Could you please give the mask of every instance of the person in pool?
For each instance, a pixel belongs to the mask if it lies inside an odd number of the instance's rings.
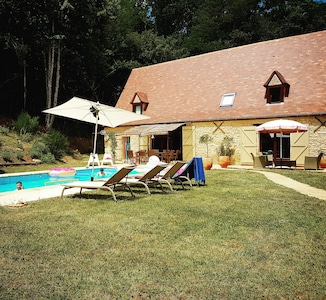
[[[105,173],[103,167],[102,169],[101,167],[100,172],[97,173],[97,176],[104,176],[107,174]]]
[[[19,190],[23,190],[24,189],[21,181],[17,181],[19,182],[16,182],[16,189]]]

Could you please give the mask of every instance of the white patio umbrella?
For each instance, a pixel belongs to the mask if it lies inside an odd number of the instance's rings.
[[[307,126],[299,122],[291,120],[282,119],[278,119],[278,120],[269,121],[258,126],[257,126],[256,130],[257,132],[266,133],[273,133],[275,134],[280,133],[280,157],[282,160],[282,135],[284,134],[288,134],[298,132],[304,132],[308,130]]]
[[[53,108],[47,109],[42,112],[77,120],[95,124],[94,144],[93,149],[93,160],[96,153],[96,148],[98,125],[101,125],[113,128],[126,123],[134,121],[139,121],[144,120],[150,118],[149,116],[142,115],[96,102],[76,97],[74,97],[66,102]],[[93,163],[92,175],[91,180],[93,180],[94,174],[94,160]]]

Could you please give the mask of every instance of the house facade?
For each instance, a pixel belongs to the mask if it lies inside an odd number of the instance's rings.
[[[150,116],[146,121],[131,123],[115,128],[106,128],[107,131],[115,131],[118,140],[117,159],[125,160],[128,148],[134,151],[156,149],[161,151],[165,149],[180,149],[180,159],[188,160],[195,156],[207,156],[206,145],[199,143],[200,136],[207,133],[212,137],[208,155],[217,163],[217,149],[225,136],[233,137],[234,154],[231,161],[235,164],[248,165],[252,164],[251,153],[274,151],[276,156],[296,160],[298,165],[303,165],[305,155],[316,155],[321,151],[326,152],[326,31],[321,31],[227,49],[145,67],[133,69],[116,105],[119,108]],[[258,125],[274,119],[290,119],[308,125],[308,132],[280,136],[259,133],[255,130]],[[105,151],[110,151],[108,143]]]

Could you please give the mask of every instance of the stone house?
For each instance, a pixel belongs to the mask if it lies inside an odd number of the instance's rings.
[[[148,120],[114,128],[106,128],[107,131],[115,131],[118,141],[117,158],[123,160],[126,156],[126,150],[173,149],[181,149],[180,159],[188,160],[195,156],[206,156],[206,145],[198,143],[200,136],[206,133],[214,139],[209,145],[209,155],[217,162],[217,150],[224,136],[232,136],[234,151],[233,164],[252,165],[252,159],[250,153],[265,152],[272,149],[280,156],[280,148],[284,158],[296,160],[298,165],[303,165],[305,155],[316,155],[321,151],[326,152],[326,31],[312,33],[273,40],[222,50],[150,66],[133,69],[115,107],[151,116]],[[308,126],[308,132],[280,136],[258,133],[254,130],[259,124],[276,119],[289,119],[298,121]],[[107,143],[105,151],[110,151]]]

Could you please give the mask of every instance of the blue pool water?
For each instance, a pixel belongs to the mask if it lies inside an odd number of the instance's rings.
[[[16,189],[16,182],[21,181],[25,189],[58,185],[75,181],[85,181],[90,180],[92,173],[92,169],[91,168],[87,169],[83,169],[77,170],[75,176],[65,177],[56,177],[50,176],[47,172],[45,173],[43,172],[30,174],[22,174],[10,176],[0,176],[0,193],[5,192],[12,191]],[[100,168],[94,168],[94,179],[105,178],[109,178],[117,172],[117,168],[104,168],[106,176],[97,177],[96,175],[100,170]],[[137,173],[134,169],[131,173]]]

